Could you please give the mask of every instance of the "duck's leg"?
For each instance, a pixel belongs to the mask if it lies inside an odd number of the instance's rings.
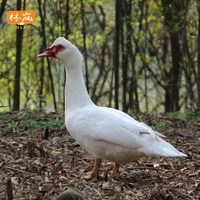
[[[91,176],[90,178],[93,179],[98,179],[98,173],[101,163],[102,160],[97,158],[95,158],[94,165]]]
[[[116,163],[115,161],[114,165],[111,175],[113,177],[117,176],[119,172],[119,163]]]

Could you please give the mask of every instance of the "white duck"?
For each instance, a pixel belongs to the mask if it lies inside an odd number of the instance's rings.
[[[145,124],[137,121],[125,113],[118,110],[106,107],[100,107],[95,105],[91,100],[86,89],[82,72],[82,56],[77,47],[75,46],[63,37],[60,37],[56,39],[51,47],[47,48],[45,52],[38,55],[38,57],[54,57],[60,60],[64,64],[67,76],[65,90],[65,123],[68,130],[78,143],[94,156],[95,160],[91,178],[97,178],[102,158],[115,162],[112,175],[117,175],[120,163],[126,163],[137,159],[143,156],[155,156],[174,157],[187,156],[179,151],[170,144],[161,138],[163,135],[153,130]]]

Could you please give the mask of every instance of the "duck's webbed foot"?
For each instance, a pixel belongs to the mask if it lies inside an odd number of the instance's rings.
[[[99,180],[99,174],[98,174],[100,166],[101,166],[101,161],[103,160],[95,158],[94,165],[91,176],[87,178],[84,179],[88,181],[93,180]]]

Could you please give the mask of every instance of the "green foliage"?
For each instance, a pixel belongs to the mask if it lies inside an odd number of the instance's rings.
[[[63,117],[58,114],[55,113],[51,114],[46,114],[35,111],[30,109],[27,109],[18,113],[0,113],[0,121],[1,123],[0,128],[0,132],[8,132],[17,130],[20,131],[29,131],[37,129],[44,129],[47,127],[54,127],[54,128],[58,127],[58,128],[62,126],[64,123]]]
[[[183,112],[180,112],[168,113],[169,117],[177,119],[181,119],[193,122],[200,123],[200,111],[194,111],[196,112],[192,111],[187,111]]]
[[[159,129],[160,130],[168,130],[169,129],[169,125],[162,121],[157,121],[157,123],[151,127],[154,129],[157,130]]]

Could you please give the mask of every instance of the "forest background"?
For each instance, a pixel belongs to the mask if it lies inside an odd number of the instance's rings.
[[[84,57],[83,69],[87,88],[92,99],[97,105],[114,107],[129,113],[144,112],[172,112],[189,110],[194,111],[200,110],[200,0],[122,0],[111,1],[101,0],[67,0],[63,1],[51,0],[35,0],[31,1],[21,0],[14,1],[4,0],[1,3],[0,18],[0,111],[26,109],[28,108],[47,111],[57,111],[64,110],[64,87],[66,78],[62,64],[57,59],[36,59],[37,54],[44,51],[46,47],[50,46],[59,35],[67,38],[79,48]],[[31,25],[25,25],[21,30],[20,26],[7,24],[6,15],[8,10],[33,10],[36,15],[35,22]]]

